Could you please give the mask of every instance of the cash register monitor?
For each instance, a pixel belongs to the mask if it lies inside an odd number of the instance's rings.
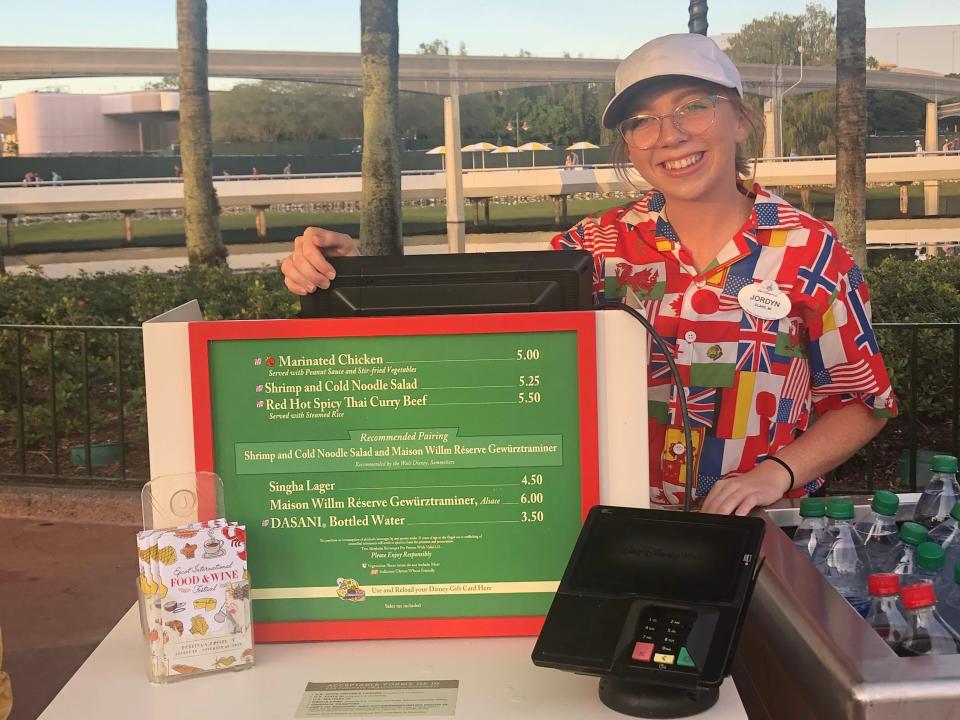
[[[593,306],[593,258],[587,251],[539,251],[426,255],[337,257],[328,258],[338,274],[329,289],[317,291],[301,298],[301,318],[413,315],[590,310]]]

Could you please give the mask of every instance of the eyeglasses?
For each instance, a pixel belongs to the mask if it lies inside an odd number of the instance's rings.
[[[668,114],[659,116],[647,114],[639,114],[629,117],[617,124],[617,129],[628,145],[636,149],[645,150],[656,144],[661,134],[661,120],[670,116],[676,128],[690,135],[697,135],[706,131],[715,121],[718,100],[730,100],[722,95],[711,95],[684,103]]]

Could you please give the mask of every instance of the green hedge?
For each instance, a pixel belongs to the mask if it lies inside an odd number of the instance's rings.
[[[189,300],[198,298],[207,319],[250,319],[293,316],[299,306],[296,298],[286,291],[279,272],[274,267],[260,272],[234,273],[227,269],[192,270],[160,274],[145,269],[139,272],[86,275],[63,279],[48,279],[37,273],[0,276],[0,324],[51,325],[135,325]],[[871,290],[874,322],[960,322],[960,258],[944,258],[918,262],[889,259],[866,273]],[[923,384],[918,409],[925,421],[940,422],[949,417],[952,382],[952,333],[922,331],[918,363]],[[23,372],[26,389],[27,437],[31,444],[44,441],[49,435],[48,351],[46,334],[30,331],[24,334]],[[59,430],[74,434],[82,429],[84,403],[80,365],[81,334],[71,333],[57,336],[56,386]],[[116,422],[115,349],[113,336],[91,334],[88,343],[94,434],[110,433]],[[0,331],[0,438],[12,438],[16,416],[16,379],[14,331]],[[122,366],[126,414],[131,418],[143,417],[142,358],[138,335],[132,333],[123,340],[125,361]],[[881,330],[877,333],[902,404],[907,403],[909,332]]]

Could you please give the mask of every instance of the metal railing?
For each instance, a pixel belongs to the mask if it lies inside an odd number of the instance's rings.
[[[129,184],[157,184],[182,183],[183,177],[169,176],[165,177],[127,178],[110,178],[29,182],[0,182],[0,188],[75,186]],[[234,174],[213,176],[213,180],[218,182],[239,181],[310,179],[361,177],[362,173],[354,171],[335,172],[258,174],[254,175]],[[582,163],[575,166],[515,164],[508,167],[495,167],[485,168],[463,167],[462,173],[493,172],[507,170],[572,170],[578,168],[613,168],[613,163]],[[831,161],[837,159],[835,155],[807,155],[749,158],[748,163],[792,162],[805,161]],[[919,153],[912,151],[867,153],[866,158],[904,158],[960,155],[960,151],[938,151]],[[444,172],[444,168],[402,170],[403,176],[432,175]],[[527,151],[513,154],[525,163]]]
[[[916,492],[918,485],[918,471],[920,414],[919,409],[921,384],[930,378],[922,378],[920,372],[920,331],[931,331],[952,335],[949,371],[950,404],[949,421],[951,426],[949,451],[955,456],[960,455],[960,323],[874,323],[873,327],[879,334],[890,333],[898,335],[907,334],[908,349],[906,366],[907,382],[906,388],[899,388],[900,407],[907,417],[906,439],[907,443],[907,482],[911,492]],[[867,446],[868,462],[867,491],[875,488],[874,466],[870,459],[877,440]],[[894,358],[885,356],[889,364]],[[941,446],[940,451],[948,450]]]
[[[15,442],[14,467],[0,467],[0,479],[41,482],[112,481],[123,483],[139,483],[148,479],[128,476],[127,419],[126,406],[128,389],[124,377],[124,369],[132,364],[137,369],[142,368],[142,346],[138,345],[137,353],[132,362],[124,345],[124,337],[141,333],[141,327],[125,326],[85,326],[0,324],[0,353],[12,362],[12,372],[4,374],[12,379],[13,409],[6,414],[6,426]],[[117,439],[110,444],[118,449],[117,474],[110,476],[94,475],[94,455],[97,447],[93,441],[94,426],[101,431],[109,424],[103,420],[110,409],[102,405],[94,408],[91,387],[91,337],[107,337],[107,343],[97,343],[103,349],[108,343],[110,359],[113,365],[112,380],[114,427]],[[79,412],[81,444],[73,448],[70,455],[82,457],[82,475],[64,472],[63,444],[73,423],[66,423],[63,416]],[[49,472],[38,472],[28,460],[28,446],[42,448],[34,452],[46,456]],[[80,388],[80,398],[58,397],[58,384],[65,381]],[[29,400],[28,367],[38,376],[35,389],[42,398],[35,403]],[[33,427],[27,410],[45,408],[34,421],[47,427],[43,430]],[[79,366],[65,375],[62,371],[63,363],[79,359]],[[58,341],[65,335],[76,337],[75,347],[69,347]],[[41,335],[43,348],[26,340]],[[38,442],[42,434],[46,435],[47,443]],[[137,374],[142,387],[142,373]]]
[[[73,483],[78,481],[140,483],[149,478],[128,474],[129,447],[126,424],[128,417],[125,406],[128,396],[142,391],[142,345],[138,344],[135,357],[130,357],[131,349],[124,347],[124,338],[140,334],[142,328],[133,326],[84,326],[0,324],[0,363],[12,363],[12,368],[1,377],[12,378],[13,409],[5,423],[0,424],[0,438],[6,425],[15,443],[15,452],[5,452],[0,458],[13,457],[15,468],[0,467],[0,480]],[[936,448],[960,456],[960,323],[874,323],[878,335],[897,339],[906,346],[906,363],[898,363],[906,377],[901,377],[896,388],[906,420],[904,436],[909,468],[905,479],[911,491],[916,491],[921,419],[919,409],[921,386],[930,378],[921,375],[921,334],[926,333],[950,337],[950,364],[947,369],[949,392],[949,446]],[[33,353],[33,374],[42,376],[38,384],[45,396],[36,403],[48,410],[39,421],[46,424],[44,444],[38,432],[28,438],[27,396],[25,338],[32,333],[44,337],[43,347]],[[102,429],[110,424],[104,419],[112,413],[119,452],[116,474],[111,476],[94,475],[92,429]],[[94,407],[90,353],[91,338],[108,338],[112,365],[112,392],[98,397],[105,404]],[[65,412],[79,412],[81,422],[75,436],[80,435],[83,460],[82,474],[64,472],[61,442],[67,434],[61,419]],[[60,371],[68,360],[57,352],[77,351],[80,368],[72,367],[69,381],[80,388],[79,398],[67,403],[58,400],[58,385],[66,380]],[[866,448],[866,486],[851,487],[849,481],[840,489],[844,492],[871,492],[876,485],[873,461],[887,439],[882,435]],[[27,458],[28,447],[44,446],[49,452],[50,472],[34,472]],[[80,336],[76,348],[69,348],[57,339],[66,333]],[[133,448],[145,460],[146,447]],[[136,372],[124,380],[124,370]],[[888,363],[895,358],[887,354]]]

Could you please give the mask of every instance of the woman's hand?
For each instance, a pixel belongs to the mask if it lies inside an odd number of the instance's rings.
[[[337,273],[325,257],[359,255],[359,251],[355,240],[348,235],[316,227],[307,227],[302,234],[295,239],[293,253],[283,260],[281,268],[288,289],[299,296],[311,293],[318,288],[327,289]]]
[[[787,471],[776,463],[766,462],[746,473],[721,479],[710,489],[700,511],[714,514],[746,516],[753,508],[769,505],[780,499],[789,489],[790,480]]]

